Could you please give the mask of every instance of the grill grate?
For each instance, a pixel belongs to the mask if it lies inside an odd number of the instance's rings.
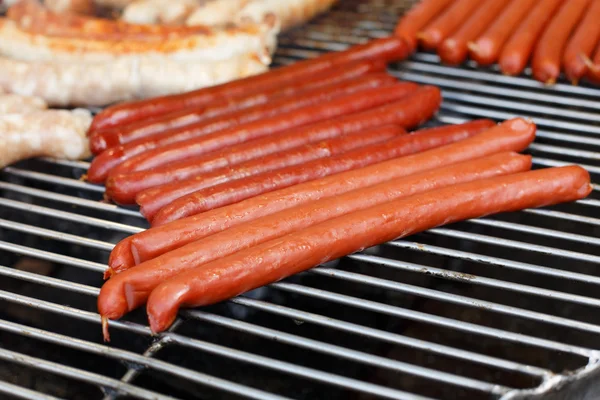
[[[138,211],[100,202],[103,188],[79,180],[89,163],[41,159],[27,161],[1,170],[0,184],[0,394],[22,399],[104,399],[125,398],[158,399],[222,399],[246,397],[255,399],[480,398],[564,398],[566,390],[582,395],[598,389],[600,319],[599,184],[589,199],[571,204],[463,222],[378,246],[215,306],[183,311],[170,331],[152,338],[141,311],[112,324],[113,344],[102,344],[95,304],[109,252],[115,242],[147,227]],[[492,70],[475,70],[473,65],[457,68],[441,66],[436,55],[420,54],[391,69],[398,78],[441,86],[445,100],[434,124],[462,122],[472,118],[487,117],[499,120],[521,115],[532,117],[540,125],[538,137],[530,149],[537,167],[578,163],[587,167],[596,183],[600,176],[600,89],[559,84],[549,89],[526,77],[505,77]],[[282,38],[276,64],[284,64],[390,33],[407,2],[388,0],[344,0],[333,11]]]

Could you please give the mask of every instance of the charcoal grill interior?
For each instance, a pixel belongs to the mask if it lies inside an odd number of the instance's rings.
[[[103,344],[95,303],[110,250],[117,241],[148,226],[137,211],[101,202],[103,188],[79,180],[89,163],[38,159],[20,163],[0,171],[0,397],[24,399],[238,399],[370,399],[374,398],[505,399],[590,399],[599,397],[600,301],[600,101],[600,89],[561,83],[549,89],[527,77],[504,77],[495,70],[440,66],[436,55],[420,53],[390,69],[400,79],[441,86],[445,99],[434,125],[485,117],[501,120],[522,114],[538,122],[539,135],[530,150],[537,168],[578,162],[589,170],[595,183],[591,197],[576,203],[468,221],[371,248],[215,306],[184,311],[169,332],[151,337],[143,309],[111,325],[112,343]],[[275,62],[280,65],[389,34],[407,2],[388,0],[343,0],[334,10],[283,37]]]

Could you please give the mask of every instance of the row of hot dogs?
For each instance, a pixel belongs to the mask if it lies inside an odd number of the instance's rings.
[[[124,204],[137,200],[154,227],[120,241],[112,252],[98,304],[107,340],[109,319],[117,319],[146,302],[151,329],[157,333],[169,327],[181,306],[212,304],[364,248],[462,219],[585,198],[591,189],[588,172],[576,166],[529,172],[530,157],[515,153],[526,148],[535,138],[535,124],[519,118],[497,125],[487,120],[408,132],[433,116],[442,101],[438,88],[397,81],[383,72],[387,62],[405,57],[409,48],[402,38],[392,36],[243,80],[182,95],[119,105],[107,109],[96,117],[90,130],[90,141],[106,145],[90,167],[89,178],[107,183],[107,196]]]
[[[572,83],[577,84],[583,77],[600,84],[600,0],[485,0],[481,1],[463,0],[422,0],[401,19],[396,29],[396,34],[406,39],[414,50],[419,43],[424,49],[436,50],[443,62],[455,65],[464,62],[468,55],[480,65],[490,65],[498,62],[502,72],[509,75],[521,75],[531,58],[532,73],[537,80],[549,84],[556,82],[562,70]]]

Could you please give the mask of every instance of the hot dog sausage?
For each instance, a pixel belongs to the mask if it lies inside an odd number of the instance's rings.
[[[531,157],[510,153],[502,153],[497,155],[464,162],[431,170],[397,179],[393,179],[373,186],[348,192],[339,196],[325,198],[270,215],[252,223],[245,223],[180,248],[143,263],[136,267],[119,274],[104,284],[98,298],[98,310],[104,318],[117,319],[143,304],[152,290],[162,282],[182,272],[257,244],[265,242],[333,218],[389,201],[419,193],[451,185],[529,170],[531,165]]]
[[[161,208],[181,197],[199,190],[227,182],[294,165],[298,165],[314,160],[339,154],[371,144],[383,141],[407,132],[398,126],[390,125],[359,132],[313,144],[309,144],[286,151],[255,159],[230,167],[223,168],[185,180],[155,187],[141,192],[136,196],[136,203],[140,205],[140,211],[150,221]]]
[[[168,328],[175,318],[179,307],[208,305],[233,297],[250,290],[285,278],[323,263],[393,239],[404,237],[441,225],[492,214],[573,201],[587,196],[591,190],[589,173],[579,166],[571,166],[530,171],[459,184],[391,201],[335,218],[252,247],[182,273],[168,280],[153,290],[148,300],[147,309],[150,325],[153,332],[159,332]]]
[[[563,52],[568,39],[580,20],[591,0],[571,0],[564,3],[558,11],[556,15],[550,22],[541,37],[534,51],[532,61],[532,71],[534,78],[546,84],[554,84],[559,76]]]
[[[505,9],[486,31],[473,42],[469,42],[470,57],[480,65],[491,65],[497,61],[503,46],[512,34],[535,4],[537,0],[511,0]]]
[[[362,60],[378,60],[387,62],[404,59],[408,54],[408,47],[405,41],[398,37],[380,38],[361,45],[354,46],[345,51],[328,53],[319,57],[276,69],[263,74],[224,84],[177,95],[167,96],[146,100],[124,103],[107,108],[97,115],[90,129],[95,130],[171,112],[184,108],[197,107],[202,107],[222,98],[234,99],[249,94],[287,85],[291,83],[309,80],[315,74],[330,69],[341,69],[344,64]]]
[[[162,161],[166,158],[182,159],[184,155],[189,158],[181,162],[154,168],[147,171],[139,171],[122,175],[110,175],[106,185],[106,195],[119,203],[130,204],[135,201],[135,196],[142,190],[174,181],[179,181],[223,166],[232,164],[228,160],[234,157],[234,164],[250,159],[265,155],[265,150],[271,153],[295,146],[299,139],[305,143],[317,139],[307,136],[314,132],[314,128],[309,127],[305,130],[289,133],[284,139],[284,148],[276,147],[272,144],[283,142],[270,137],[258,143],[248,143],[248,148],[229,155],[222,154],[230,149],[225,148],[220,152],[215,152],[202,156],[203,153],[208,153],[207,148],[216,141],[194,141],[192,145],[173,147],[169,146],[169,154],[159,153]],[[390,115],[386,118],[398,121],[396,124],[407,128],[412,127],[423,121],[423,116],[431,117],[438,108],[441,101],[439,89],[431,87],[423,87],[410,94],[402,101],[395,103],[395,114]],[[339,132],[339,127],[328,125],[317,126],[317,132]],[[364,123],[361,116],[340,121],[345,126],[353,122]],[[373,118],[370,114],[369,119],[380,125],[383,118]],[[221,148],[222,140],[218,137],[216,149]],[[238,136],[244,136],[249,129],[245,129]],[[381,88],[379,93],[373,95],[379,95],[388,88]],[[377,110],[373,113],[378,117],[382,114]],[[279,132],[282,124],[275,123]],[[149,169],[153,166],[145,164]],[[219,157],[215,163],[215,156]],[[293,141],[288,137],[293,136]]]
[[[435,19],[416,35],[425,49],[433,50],[437,48],[445,39],[458,30],[459,26],[469,17],[480,4],[479,0],[457,0],[446,8],[444,12]]]
[[[593,0],[583,18],[581,22],[577,27],[573,35],[567,44],[563,57],[563,65],[566,76],[573,84],[577,84],[582,77],[586,74],[588,67],[586,61],[592,54],[594,48],[600,39],[600,0]]]
[[[395,35],[404,39],[410,47],[410,52],[414,51],[417,45],[416,37],[418,32],[424,28],[429,22],[443,11],[453,0],[422,0],[403,15],[395,29]]]
[[[595,54],[593,60],[586,59],[586,63],[589,69],[586,75],[588,79],[595,83],[600,84],[600,44],[599,42],[594,53]]]
[[[247,221],[251,221],[294,206],[322,198],[339,195],[348,191],[368,186],[426,170],[504,151],[520,151],[527,147],[535,135],[535,125],[516,118],[466,140],[422,153],[391,160],[358,170],[350,171],[269,193],[228,206],[147,230],[129,237],[117,244],[110,257],[108,274],[117,273],[133,265],[131,259],[136,264],[150,259],[191,242],[232,227]],[[494,124],[488,120],[481,120],[465,124],[439,128],[450,132],[456,129],[475,130],[467,126],[479,125],[483,130]]]
[[[545,27],[555,13],[558,8],[563,2],[562,0],[548,0],[538,2],[522,22],[503,48],[500,55],[499,62],[502,73],[509,75],[518,75],[522,73],[531,55],[532,50]]]
[[[329,158],[317,160],[298,166],[288,167],[247,178],[237,180],[218,185],[198,191],[180,198],[160,210],[154,217],[158,224],[162,224],[241,201],[258,195],[349,170],[355,169],[394,158],[419,152],[468,138],[468,133],[462,132],[452,135],[435,131],[425,134],[404,136],[395,138],[383,143],[373,145]]]
[[[205,134],[219,130],[235,127],[245,123],[271,117],[315,104],[320,104],[346,94],[354,93],[364,89],[385,86],[391,84],[397,80],[384,72],[380,72],[345,81],[332,83],[323,87],[319,87],[300,92],[293,96],[273,99],[266,104],[260,104],[247,108],[241,107],[235,111],[205,119],[203,112],[197,113],[196,117],[190,116],[186,117],[187,124],[183,125],[184,130],[197,133],[198,135]],[[123,132],[116,129],[90,135],[90,147],[95,155],[109,148],[136,140],[146,140],[148,135],[139,135],[140,131],[128,132]],[[175,141],[177,133],[182,131],[172,131],[168,130],[158,134],[148,137],[153,143],[161,138],[170,137]],[[195,118],[198,122],[192,122]]]
[[[241,127],[228,129],[207,134],[202,137],[197,136],[209,127],[200,127],[196,130],[185,127],[161,134],[150,140],[142,139],[140,144],[136,141],[108,150],[94,160],[88,172],[90,181],[92,176],[100,178],[108,174],[117,175],[122,173],[151,168],[163,164],[171,163],[183,158],[215,151],[221,148],[244,142],[250,139],[255,139],[293,128],[331,118],[369,109],[403,97],[417,89],[417,84],[406,82],[384,87],[366,90],[359,95],[355,93],[342,96],[325,105],[308,106],[298,110],[288,112],[271,119],[250,122]]]
[[[484,30],[498,15],[506,5],[505,0],[485,0],[473,13],[460,28],[441,43],[438,48],[438,54],[443,62],[453,65],[457,65],[463,62],[466,58],[468,51],[468,43],[478,37]]]
[[[88,134],[92,134],[104,132],[117,132],[133,140],[143,137],[147,137],[169,129],[173,129],[239,110],[265,103],[272,99],[289,96],[341,82],[354,79],[372,73],[385,71],[386,64],[377,60],[372,61],[361,61],[347,64],[342,70],[331,71],[327,70],[315,75],[311,81],[292,84],[257,93],[252,93],[246,96],[235,99],[235,101],[227,100],[216,101],[205,107],[188,108],[130,123],[95,131],[89,131]]]

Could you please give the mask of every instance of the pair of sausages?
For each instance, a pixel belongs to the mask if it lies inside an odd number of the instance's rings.
[[[443,128],[449,130],[461,130],[469,132],[484,132],[465,140],[435,149],[335,175],[268,193],[227,206],[153,228],[127,238],[117,244],[110,254],[108,275],[121,272],[135,265],[153,258],[191,242],[233,227],[238,224],[254,220],[291,207],[327,197],[340,195],[348,191],[372,185],[418,172],[504,151],[519,151],[525,149],[535,138],[535,125],[520,118],[507,121],[490,129],[494,122],[484,120]]]
[[[392,82],[392,78],[381,70],[372,76],[356,76],[356,67],[360,71],[367,71],[376,67],[382,69],[383,63],[362,63],[356,66],[351,66],[351,79],[342,79],[338,76],[333,77],[328,76],[326,80],[318,80],[309,87],[292,86],[286,89],[279,89],[277,93],[285,91],[286,96],[267,93],[254,94],[248,98],[236,99],[235,103],[226,101],[203,109],[184,110],[147,121],[125,126],[97,132],[90,135],[90,146],[93,153],[98,154],[111,147],[139,140],[141,143],[144,138],[153,137],[160,133],[180,127],[187,127],[210,126],[212,130],[228,128],[242,123],[272,116],[285,112],[332,99],[340,95],[354,92],[363,88],[376,87],[387,82]]]
[[[482,32],[487,28],[502,11],[506,5],[506,0],[484,0],[479,6],[465,22],[453,33],[442,42],[440,44],[437,49],[440,57],[446,64],[457,65],[463,62],[467,56],[469,43],[477,39]],[[479,2],[470,2],[474,4]]]
[[[437,226],[496,213],[507,212],[577,200],[587,196],[592,190],[588,172],[577,166],[569,166],[532,171],[468,182],[388,201],[374,206],[322,222],[275,239],[256,245],[181,273],[162,283],[151,292],[147,304],[148,319],[153,332],[159,332],[168,328],[175,319],[179,307],[208,305],[222,301],[258,287],[280,280],[318,265],[384,242],[414,234]],[[362,197],[360,190],[356,195]]]
[[[528,170],[531,165],[530,157],[511,153],[502,153],[491,157],[473,160],[409,175],[398,179],[394,179],[332,197],[327,197],[272,214],[252,223],[245,223],[197,241],[141,264],[110,279],[102,288],[98,301],[99,310],[103,318],[118,319],[126,313],[144,304],[153,289],[166,280],[204,264],[227,256],[237,252],[334,218],[407,196],[460,183]]]
[[[326,54],[317,58],[303,61],[262,74],[216,86],[182,94],[124,103],[107,108],[97,115],[92,124],[91,131],[115,126],[187,108],[203,107],[224,98],[232,100],[250,94],[309,80],[316,74],[328,70],[332,70],[348,63],[364,60],[379,60],[385,63],[403,59],[408,55],[408,46],[404,40],[398,37],[389,37],[374,40],[362,45],[354,46],[345,51]]]
[[[341,128],[345,131],[386,124],[396,124],[406,128],[411,128],[431,117],[439,107],[442,98],[438,88],[425,86],[419,88],[413,83],[399,83],[391,86],[361,92],[360,96],[350,96],[331,103],[325,107],[319,106],[311,107],[286,115],[248,125],[244,129],[222,132],[214,136],[210,135],[205,137],[177,143],[144,153],[131,160],[134,171],[120,175],[119,171],[125,164],[109,176],[106,185],[107,196],[120,203],[127,204],[133,203],[137,194],[143,190],[171,182],[184,180],[221,167],[238,164],[244,161],[281,151],[317,140],[321,140],[327,134],[337,135]],[[313,120],[319,115],[321,120],[353,113],[373,108],[373,112],[358,113],[336,121],[327,121],[318,125],[305,127],[272,137],[269,135],[300,125],[302,121]],[[242,143],[237,147],[226,147],[236,143]],[[374,108],[389,103],[389,107]],[[254,139],[264,138],[260,140],[249,141],[249,136]]]
[[[109,173],[118,174],[138,165],[140,159],[148,158],[148,152],[154,149],[153,155],[161,152],[160,148],[197,138],[209,138],[216,142],[220,138],[245,129],[251,131],[250,137],[274,130],[274,121],[289,121],[287,128],[317,121],[327,115],[327,109],[350,108],[356,101],[357,93],[364,90],[390,86],[395,82],[395,78],[383,73],[377,73],[349,81],[345,81],[310,90],[297,98],[285,98],[271,104],[253,107],[172,129],[168,129],[148,137],[143,137],[120,146],[113,147],[99,155],[92,163],[88,172],[88,179],[92,182],[102,182],[108,177]],[[272,118],[270,122],[265,118]]]
[[[550,22],[540,38],[533,55],[532,60],[532,72],[534,77],[538,80],[547,84],[551,84],[555,83],[560,73],[565,47],[572,33],[577,26],[582,16],[584,15],[591,0],[570,0],[563,3],[554,17]],[[587,37],[587,31],[581,34]],[[570,55],[572,58],[572,50],[570,50]],[[585,42],[589,38],[585,38]],[[577,42],[581,43],[581,39]]]

